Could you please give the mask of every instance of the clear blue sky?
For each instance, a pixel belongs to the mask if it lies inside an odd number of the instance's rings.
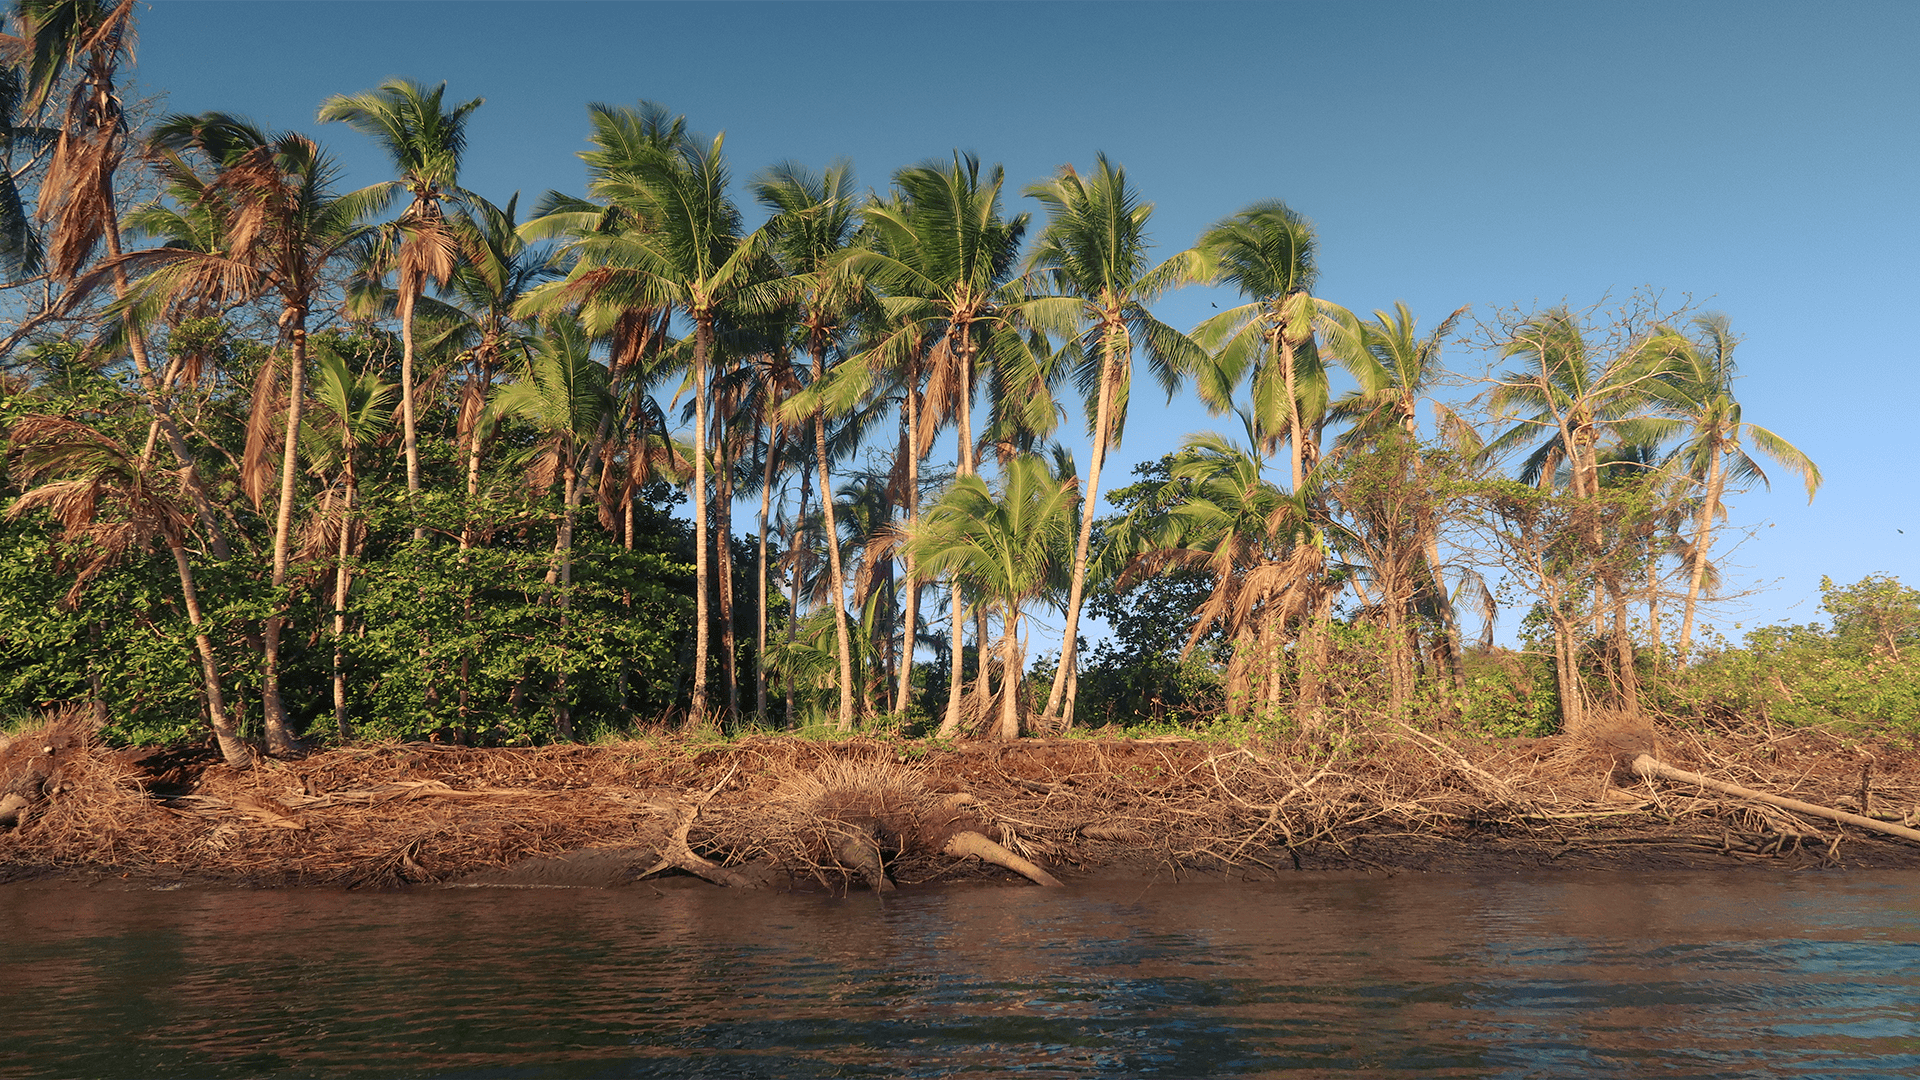
[[[1647,284],[1732,316],[1748,419],[1770,426],[1816,458],[1828,480],[1811,508],[1792,480],[1730,499],[1734,522],[1760,529],[1730,560],[1735,582],[1769,590],[1718,617],[1722,626],[1817,618],[1818,581],[1888,570],[1920,585],[1918,481],[1908,459],[1915,407],[1920,235],[1920,4],[1900,3],[890,3],[217,3],[159,0],[142,14],[138,83],[174,111],[223,109],[318,135],[344,161],[352,185],[384,179],[387,166],[360,135],[312,122],[321,99],[399,74],[488,101],[473,117],[465,185],[493,199],[581,188],[586,103],[659,100],[706,133],[724,131],[737,179],[784,158],[817,165],[848,156],[866,184],[882,188],[893,169],[961,147],[1006,165],[1011,191],[1104,150],[1157,206],[1153,225],[1166,254],[1190,243],[1206,225],[1257,199],[1280,197],[1318,226],[1322,295],[1363,313],[1404,299],[1428,326],[1460,305],[1585,304]],[[1110,484],[1211,421],[1195,403],[1138,395]],[[1162,318],[1185,329],[1226,298],[1191,289],[1160,304]],[[1479,373],[1486,361],[1455,347],[1449,363]]]

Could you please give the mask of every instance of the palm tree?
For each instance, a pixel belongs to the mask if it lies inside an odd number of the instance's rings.
[[[135,0],[17,0],[17,34],[0,42],[18,57],[26,112],[37,115],[48,106],[56,90],[65,85],[68,94],[51,157],[42,179],[34,216],[52,225],[44,240],[44,267],[53,280],[70,284],[72,301],[98,285],[100,275],[80,275],[103,242],[108,255],[103,277],[112,283],[117,299],[125,300],[130,285],[124,264],[114,180],[125,155],[128,125],[116,84],[120,65],[132,61]],[[230,558],[228,541],[196,469],[195,459],[148,357],[147,342],[136,321],[126,326],[126,343],[148,405],[184,473],[185,488],[216,558]]]
[[[76,597],[91,578],[129,552],[140,550],[157,538],[172,554],[201,669],[211,726],[226,763],[241,768],[252,765],[255,754],[226,710],[217,658],[207,631],[186,542],[192,518],[156,471],[117,440],[77,421],[52,416],[28,416],[13,422],[10,433],[16,456],[15,481],[30,489],[7,510],[10,520],[44,507],[63,528],[65,541],[86,543],[93,555],[81,566],[71,597]]]
[[[910,459],[904,471],[909,528],[918,516],[919,463],[930,452],[936,432],[951,422],[957,428],[958,474],[964,476],[977,472],[971,409],[976,385],[976,365],[982,346],[1020,348],[1015,328],[1021,297],[1009,288],[1030,214],[1005,215],[1002,203],[1003,167],[984,170],[977,155],[955,153],[950,162],[932,161],[899,170],[892,177],[892,196],[863,208],[867,244],[847,255],[849,266],[867,274],[882,295],[885,324],[855,367],[856,372],[901,371]],[[959,667],[963,598],[958,587],[952,590],[953,671],[940,736],[951,737],[960,725],[962,674]],[[896,706],[904,710],[911,690],[911,655],[917,615],[916,590],[910,589],[905,625],[905,656]],[[911,567],[912,554],[906,551],[910,581],[927,580]]]
[[[157,302],[186,297],[249,299],[272,292],[280,303],[279,330],[289,347],[289,389],[274,536],[273,589],[286,586],[297,475],[298,434],[306,394],[307,320],[335,262],[346,258],[366,231],[362,223],[375,201],[364,193],[334,195],[335,163],[309,139],[296,133],[269,134],[239,118],[218,112],[168,118],[154,131],[153,145],[165,155],[165,170],[178,191],[191,191],[219,223],[223,248],[212,252],[164,247],[130,254],[122,261],[131,269],[145,271],[133,299]],[[286,617],[284,599],[264,621],[263,694],[268,751],[277,755],[298,750],[280,690],[280,640]],[[189,154],[203,161],[212,174],[203,176]]]
[[[706,719],[709,616],[707,392],[709,359],[714,353],[717,326],[733,312],[771,309],[781,294],[767,287],[765,232],[746,233],[739,209],[728,194],[730,175],[723,158],[723,135],[705,144],[684,133],[684,122],[649,104],[636,111],[593,105],[595,151],[588,154],[589,192],[600,205],[556,199],[553,211],[524,227],[528,237],[573,236],[563,250],[575,263],[565,279],[535,289],[521,307],[527,313],[578,303],[585,324],[596,333],[611,330],[636,311],[678,310],[694,325],[689,385],[694,407],[693,479],[696,544],[696,620],[695,665],[690,718],[696,722]]]
[[[1170,398],[1182,374],[1197,367],[1204,354],[1194,341],[1156,319],[1145,306],[1174,287],[1200,279],[1202,265],[1196,252],[1184,251],[1155,266],[1149,265],[1146,227],[1152,210],[1127,183],[1125,173],[1101,154],[1091,177],[1084,179],[1069,165],[1049,182],[1030,186],[1025,193],[1046,205],[1049,220],[1028,260],[1028,271],[1054,293],[1054,300],[1029,302],[1024,311],[1034,325],[1072,339],[1068,349],[1083,360],[1081,385],[1089,394],[1093,423],[1093,441],[1067,606],[1060,663],[1044,714],[1048,724],[1059,714],[1068,672],[1076,662],[1077,635],[1101,473],[1109,446],[1118,440],[1130,391],[1133,352],[1139,348]]]
[[[445,200],[466,201],[470,196],[457,186],[467,118],[485,100],[476,98],[448,109],[443,105],[446,83],[430,90],[408,79],[390,79],[374,91],[331,96],[318,110],[319,122],[342,122],[377,141],[391,159],[400,178],[364,189],[383,203],[407,191],[411,201],[383,237],[398,275],[397,313],[402,335],[401,412],[409,498],[418,500],[420,483],[415,414],[414,343],[414,309],[429,280],[444,286],[454,273],[458,253],[457,234],[449,228],[442,205]],[[414,540],[425,540],[424,522],[416,524]]]
[[[1207,229],[1196,246],[1209,279],[1236,286],[1250,301],[1206,320],[1193,333],[1210,353],[1198,384],[1202,398],[1217,411],[1227,409],[1236,386],[1245,378],[1251,382],[1252,411],[1264,453],[1284,437],[1288,443],[1292,490],[1299,490],[1319,449],[1312,435],[1323,422],[1329,398],[1324,345],[1367,392],[1378,388],[1382,381],[1377,365],[1361,345],[1359,322],[1348,310],[1311,294],[1317,278],[1314,232],[1310,222],[1277,200],[1258,202]]]
[[[963,476],[906,531],[905,547],[912,552],[914,572],[927,581],[943,573],[977,590],[983,603],[999,605],[1002,621],[1002,681],[997,732],[1002,740],[1019,737],[1018,692],[1025,654],[1018,641],[1022,609],[1052,585],[1068,561],[1069,544],[1077,526],[1075,483],[1056,474],[1043,457],[1021,456],[1006,463],[992,487],[976,475]]]
[[[1126,588],[1142,577],[1180,566],[1210,575],[1215,585],[1200,608],[1182,656],[1218,627],[1234,645],[1227,679],[1230,706],[1279,709],[1284,634],[1291,625],[1300,639],[1295,655],[1299,673],[1296,712],[1303,727],[1312,727],[1318,695],[1317,620],[1332,592],[1325,578],[1325,543],[1313,521],[1311,477],[1304,491],[1284,491],[1264,476],[1263,455],[1214,433],[1190,436],[1170,464],[1170,480],[1158,497],[1131,517],[1114,541],[1132,544],[1119,587]],[[1244,417],[1251,435],[1260,429],[1252,417]]]
[[[855,236],[859,210],[851,165],[837,161],[818,175],[793,162],[785,162],[762,173],[751,184],[758,200],[775,215],[768,224],[774,247],[800,298],[798,325],[804,348],[813,361],[812,383],[823,386],[827,377],[829,355],[837,350],[858,312],[870,302],[866,284],[843,257]],[[835,595],[832,602],[840,677],[839,729],[849,732],[854,724],[854,691],[850,633],[846,612],[846,581],[837,543],[829,543],[826,550]],[[827,444],[826,408],[815,406],[811,415],[819,487],[827,536],[838,537]]]
[[[1682,442],[1669,457],[1702,488],[1691,547],[1689,584],[1678,643],[1681,657],[1688,653],[1697,603],[1706,578],[1714,517],[1725,513],[1722,500],[1728,480],[1769,482],[1765,472],[1743,447],[1749,442],[1773,461],[1802,478],[1810,503],[1823,480],[1818,467],[1807,455],[1770,430],[1743,420],[1741,406],[1733,396],[1735,338],[1726,315],[1715,313],[1695,317],[1693,339],[1666,327],[1655,349],[1669,350],[1674,364],[1662,396],[1681,417],[1685,428]]]
[[[1514,420],[1514,426],[1487,444],[1486,453],[1497,453],[1546,435],[1521,464],[1519,479],[1549,490],[1562,480],[1575,502],[1592,502],[1601,496],[1603,446],[1645,424],[1667,380],[1673,357],[1657,335],[1627,333],[1619,342],[1593,342],[1582,318],[1563,306],[1521,318],[1503,333],[1502,356],[1521,358],[1522,364],[1499,374],[1487,398],[1496,420]],[[1577,728],[1586,718],[1586,691],[1576,663],[1576,614],[1557,601],[1548,605],[1555,642],[1556,682],[1564,727]],[[1602,572],[1599,584],[1610,594],[1614,611],[1613,648],[1627,713],[1638,712],[1637,674],[1622,588],[1615,572]],[[1599,516],[1587,513],[1582,542],[1596,551],[1605,544],[1605,529]],[[1594,615],[1596,633],[1603,618],[1596,607]]]
[[[1419,410],[1423,401],[1431,408],[1442,442],[1469,455],[1481,449],[1478,432],[1451,407],[1429,396],[1446,373],[1440,362],[1443,344],[1467,309],[1459,308],[1425,336],[1419,334],[1417,321],[1405,304],[1397,301],[1393,313],[1376,310],[1373,321],[1362,327],[1364,345],[1377,365],[1378,382],[1371,388],[1356,389],[1332,404],[1330,416],[1351,422],[1335,441],[1336,449],[1358,451],[1388,443],[1397,449],[1420,438]],[[1454,605],[1442,573],[1437,520],[1430,503],[1414,512],[1411,541],[1424,556],[1425,565],[1409,569],[1424,584],[1426,607],[1441,619],[1455,690],[1463,694],[1467,687],[1462,643]],[[1407,456],[1413,483],[1424,490],[1428,461],[1424,454]],[[1403,647],[1401,636],[1393,634],[1390,645],[1397,651]],[[1410,662],[1396,652],[1396,672]]]
[[[450,315],[459,320],[470,367],[464,386],[457,430],[458,447],[465,464],[466,491],[469,501],[479,497],[481,465],[487,440],[483,416],[495,380],[510,358],[528,356],[533,346],[531,328],[513,315],[514,309],[534,287],[556,275],[546,249],[531,246],[517,233],[517,193],[503,209],[477,196],[467,196],[458,214],[447,221],[462,255],[444,289]],[[472,545],[473,529],[465,526],[460,540],[463,549]]]
[[[357,458],[359,450],[391,426],[391,414],[399,388],[371,370],[354,376],[341,354],[323,343],[317,353],[313,382],[315,403],[319,410],[319,423],[310,425],[318,443],[307,455],[317,473],[335,472],[341,492],[335,526],[338,531],[335,556],[333,688],[336,726],[343,743],[353,738],[347,694],[344,647],[347,628],[347,602],[351,580],[351,561],[355,530],[354,513],[359,501]]]
[[[592,357],[592,339],[578,319],[557,317],[550,320],[546,332],[538,340],[525,377],[496,389],[489,407],[494,416],[511,416],[528,422],[541,438],[528,472],[539,487],[557,478],[561,481],[563,510],[556,536],[553,566],[548,575],[549,584],[558,585],[555,600],[564,630],[568,616],[572,571],[572,546],[581,496],[603,426],[613,412],[608,369]],[[564,665],[559,672],[556,714],[558,737],[570,740],[573,736],[571,713],[566,701],[567,681]]]

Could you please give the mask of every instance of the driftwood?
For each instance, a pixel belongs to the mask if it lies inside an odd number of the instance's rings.
[[[1807,815],[1847,824],[1920,843],[1920,831],[1907,827],[1844,811],[1771,794],[1716,780],[1668,765],[1648,755],[1642,754],[1635,758],[1630,767],[1638,775],[1651,778],[1655,777],[1688,784]]]

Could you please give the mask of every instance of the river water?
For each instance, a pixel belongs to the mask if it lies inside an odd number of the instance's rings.
[[[860,1077],[1018,1074],[1025,1077],[1262,1075],[1458,1077],[1920,1076],[1920,873],[1717,873],[1295,879],[1270,884],[956,888],[883,897],[735,893],[705,886],[341,893],[333,891],[126,891],[49,884],[0,887],[0,1076]]]

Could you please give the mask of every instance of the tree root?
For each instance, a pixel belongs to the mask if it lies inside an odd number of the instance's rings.
[[[1043,886],[1063,887],[1063,883],[1037,865],[977,832],[968,830],[954,833],[943,848],[945,854],[956,857],[974,857],[1016,872]]]

